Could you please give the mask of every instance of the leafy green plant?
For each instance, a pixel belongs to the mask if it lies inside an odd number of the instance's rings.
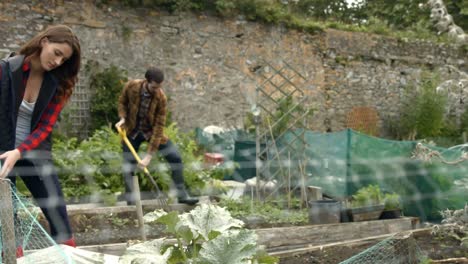
[[[422,81],[420,86],[416,90],[413,86],[408,88],[406,97],[403,102],[399,124],[396,130],[397,137],[402,138],[417,139],[421,139],[429,137],[435,137],[439,135],[444,126],[444,115],[446,107],[446,97],[437,93],[436,88],[440,78],[437,76],[432,76],[431,73],[425,72],[422,75]]]
[[[298,210],[284,210],[284,208],[275,201],[271,201],[261,202],[254,200],[253,201],[247,198],[240,199],[242,200],[224,199],[220,201],[219,205],[226,208],[234,217],[242,219],[252,216],[257,216],[262,218],[266,223],[275,224],[283,223],[294,224],[304,224],[308,223],[308,209]],[[292,201],[297,205],[301,202],[297,200]]]
[[[353,208],[377,205],[381,204],[383,200],[383,196],[378,185],[372,185],[372,184],[365,187],[360,188],[356,193],[357,194],[352,195],[351,207]]]
[[[384,201],[384,206],[385,204],[384,210],[394,210],[401,209],[401,200],[400,195],[399,195],[396,193],[388,193],[386,194],[385,194],[383,199]]]
[[[113,65],[101,71],[98,71],[99,67],[97,64],[91,62],[86,65],[86,70],[90,75],[90,90],[94,92],[93,96],[91,97],[90,104],[91,122],[90,131],[93,131],[102,127],[102,126],[106,126],[110,127],[118,118],[117,103],[121,92],[127,80],[126,71],[123,70]]]
[[[198,153],[199,147],[194,138],[194,132],[186,133],[180,132],[175,122],[166,127],[164,131],[167,136],[176,144],[181,154],[184,165],[184,176],[185,182],[190,191],[194,194],[201,194],[199,193],[204,187],[206,181],[210,179],[210,175],[206,171],[206,169],[202,166],[203,162],[203,156]]]
[[[123,190],[123,182],[121,174],[121,167],[122,161],[120,140],[117,134],[109,128],[103,128],[100,130],[96,130],[92,137],[86,140],[80,141],[76,138],[62,139],[54,138],[53,151],[53,160],[58,172],[64,194],[67,199],[77,198],[90,195],[96,192],[101,194],[107,202],[112,202],[114,198],[108,197]]]
[[[195,136],[194,132],[184,133],[179,130],[176,123],[172,123],[165,127],[164,132],[177,147],[182,157],[184,171],[183,171],[185,183],[191,193],[197,195],[222,193],[226,190],[218,181],[223,179],[224,175],[232,174],[236,166],[230,163],[207,167],[204,164],[204,160],[198,145],[195,140]],[[151,172],[155,172],[158,178],[158,184],[160,184],[163,190],[168,190],[172,180],[170,174],[170,170],[165,161],[162,157],[158,157],[155,161],[150,164],[149,168]],[[152,184],[145,176],[141,175],[141,187],[143,190],[152,189]],[[140,156],[143,156],[148,144],[144,143],[140,148]],[[141,171],[139,174],[143,174]]]
[[[202,204],[191,211],[180,215],[175,211],[167,213],[160,210],[155,211],[144,216],[145,223],[157,223],[166,225],[166,231],[177,239],[177,243],[173,245],[165,244],[164,238],[151,241],[136,245],[128,248],[126,253],[121,257],[120,261],[126,263],[148,263],[144,261],[156,261],[161,264],[170,263],[198,263],[202,264],[217,263],[223,264],[234,263],[266,263],[278,263],[278,259],[268,256],[263,249],[257,247],[256,238],[254,231],[243,229],[243,222],[239,220],[232,218],[228,211],[216,205]],[[144,252],[147,254],[140,254]]]

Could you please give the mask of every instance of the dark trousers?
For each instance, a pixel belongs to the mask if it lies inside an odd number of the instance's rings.
[[[184,182],[183,173],[183,166],[181,156],[176,146],[169,140],[166,144],[160,144],[157,153],[163,157],[168,163],[170,167],[171,171],[171,175],[175,185],[178,186],[183,186]],[[130,151],[125,142],[122,142],[123,154],[124,159],[123,168],[123,173],[125,185],[125,192],[126,190],[125,198],[130,205],[134,203],[132,194],[134,190],[133,189],[133,182],[132,177],[135,173],[137,166],[137,162]],[[140,132],[135,139],[129,138],[129,140],[136,152],[142,143],[146,141],[143,135]]]
[[[51,236],[57,243],[61,243],[72,238],[72,232],[66,208],[66,205],[57,174],[51,160],[47,160],[33,161],[24,159],[17,162],[9,177],[13,184],[16,184],[16,175],[20,176],[24,183],[31,193],[35,201],[41,209],[49,224]]]

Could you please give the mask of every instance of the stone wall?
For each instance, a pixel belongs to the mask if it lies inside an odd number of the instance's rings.
[[[466,72],[468,68],[468,54],[460,48],[421,41],[404,41],[370,34],[330,30],[313,35],[279,27],[249,22],[240,17],[229,20],[200,15],[188,14],[171,15],[143,9],[129,9],[106,6],[96,7],[89,1],[62,1],[58,0],[30,1],[17,1],[5,0],[0,3],[0,53],[2,57],[18,48],[34,34],[51,24],[63,23],[72,27],[80,38],[83,52],[83,66],[93,61],[104,67],[116,65],[128,71],[129,78],[142,78],[147,65],[160,66],[166,73],[165,89],[171,98],[170,109],[173,118],[184,131],[213,124],[226,127],[242,127],[246,115],[255,100],[255,87],[261,85],[262,80],[255,70],[267,63],[281,67],[285,62],[306,78],[300,85],[309,97],[307,105],[316,109],[309,123],[312,129],[320,131],[337,131],[346,127],[346,115],[356,106],[368,106],[376,109],[380,120],[381,135],[385,135],[385,126],[388,120],[398,117],[401,99],[405,88],[418,83],[422,70],[427,69],[440,73],[443,78],[453,78],[454,73],[443,65],[449,64]],[[74,95],[73,104],[86,107],[90,92],[87,86],[87,77],[82,70],[80,85]]]

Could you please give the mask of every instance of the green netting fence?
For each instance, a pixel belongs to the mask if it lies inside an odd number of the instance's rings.
[[[418,216],[422,221],[440,219],[439,211],[446,209],[457,209],[462,208],[468,200],[468,160],[454,165],[444,163],[437,159],[427,161],[411,158],[418,141],[396,141],[373,137],[348,129],[339,132],[329,133],[320,133],[311,131],[289,132],[274,142],[262,142],[261,147],[268,147],[266,159],[272,159],[279,150],[290,149],[283,152],[271,170],[276,170],[282,166],[291,166],[296,174],[299,161],[305,163],[304,172],[306,176],[307,184],[321,187],[324,193],[332,197],[345,198],[354,194],[359,188],[372,184],[378,184],[381,190],[385,192],[396,192],[401,196],[403,208],[405,215]],[[241,181],[254,176],[251,172],[255,170],[255,141],[253,136],[240,131],[232,131],[216,135],[215,139],[209,139],[199,130],[196,131],[198,143],[204,147],[206,151],[223,153],[226,161],[238,162],[239,167],[233,175],[226,175],[225,178]],[[423,144],[427,148],[438,151],[445,160],[449,161],[459,159],[463,153],[461,149],[445,149]],[[236,151],[235,147],[238,142],[243,143],[243,147],[250,146],[248,150],[243,152]],[[269,173],[260,176],[268,178],[272,176],[281,181],[281,174]],[[303,134],[303,140],[296,140],[299,134]]]
[[[427,258],[423,252],[419,247],[416,240],[410,236],[405,236],[402,234],[398,234],[380,242],[358,254],[344,261],[340,262],[340,264],[418,264],[423,263]]]
[[[20,195],[9,180],[0,179],[1,188],[2,186],[0,218],[0,250],[2,253],[0,256],[0,263],[28,263],[35,264],[45,260],[48,263],[74,263],[59,245],[58,246],[38,221],[39,208],[35,206],[30,200]],[[34,253],[41,250],[47,250],[46,258],[42,255],[36,258]]]

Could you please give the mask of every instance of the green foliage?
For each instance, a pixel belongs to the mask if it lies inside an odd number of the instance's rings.
[[[224,199],[220,201],[220,206],[225,207],[234,217],[239,218],[244,218],[250,216],[258,216],[264,219],[268,223],[274,224],[281,223],[300,224],[304,224],[308,223],[308,213],[307,209],[301,210],[286,210],[273,201],[261,202],[254,200],[253,201],[247,198],[240,200]],[[297,204],[300,202],[296,201],[294,202]]]
[[[91,97],[90,104],[91,122],[90,131],[93,131],[103,126],[111,126],[118,118],[118,113],[117,109],[118,99],[126,81],[127,81],[126,72],[113,65],[99,72],[99,67],[91,62],[87,64],[86,71],[90,76],[90,90],[94,92],[93,96]]]
[[[232,263],[247,264],[251,263],[250,259],[255,255],[256,249],[256,238],[253,232],[245,230],[230,230],[205,243],[200,251],[200,263],[204,263],[208,264],[215,263]]]
[[[114,201],[109,196],[115,193],[123,191],[123,183],[121,173],[121,165],[122,163],[120,139],[110,128],[105,127],[100,130],[96,130],[92,137],[86,140],[79,142],[76,137],[65,140],[54,138],[53,151],[53,161],[58,170],[58,174],[60,179],[65,197],[69,199],[90,195],[96,192],[101,194],[109,203]]]
[[[380,187],[377,185],[368,185],[368,186],[360,188],[356,193],[357,194],[352,195],[351,207],[353,208],[369,206],[376,205],[378,205],[382,203],[384,197],[380,190]]]
[[[272,120],[277,123],[272,132],[273,136],[276,138],[283,134],[285,132],[290,129],[291,124],[296,121],[294,117],[298,114],[304,113],[306,110],[300,105],[295,105],[292,96],[288,96],[281,100],[275,112],[274,112]],[[299,123],[295,126],[304,126],[299,119]]]
[[[178,12],[191,11],[210,10],[214,10],[214,6],[212,1],[206,0],[146,0],[148,1],[142,0],[119,0],[124,6],[135,7],[143,7],[158,8],[167,11],[171,13]]]
[[[421,139],[429,137],[435,137],[440,135],[445,124],[444,117],[446,106],[446,98],[444,95],[437,93],[436,88],[439,82],[439,76],[431,76],[426,72],[422,74],[421,83],[417,90],[410,86],[407,92],[407,96],[403,99],[399,124],[397,130],[398,137],[403,138],[409,138],[413,139],[413,137]]]
[[[164,10],[172,13],[189,11],[214,13],[223,17],[235,17],[242,14],[247,20],[264,22],[313,33],[319,32],[328,27],[345,30],[370,32],[398,37],[425,38],[438,41],[447,41],[446,37],[438,38],[430,18],[430,11],[427,6],[419,7],[424,1],[412,1],[402,0],[388,1],[384,0],[362,1],[354,1],[350,3],[344,0],[302,0],[294,1],[272,0],[137,0],[119,0],[123,5],[134,7],[144,7]],[[468,6],[467,1],[459,0],[444,1],[448,11],[453,16],[455,23],[468,30]]]
[[[224,187],[215,180],[222,180],[225,175],[232,174],[235,168],[227,165],[211,166],[204,166],[203,156],[200,153],[199,147],[194,138],[194,132],[184,133],[179,130],[176,123],[170,123],[163,131],[177,147],[181,155],[184,167],[183,171],[185,183],[191,194],[198,195],[221,193],[225,191]],[[149,169],[158,179],[158,183],[163,190],[168,190],[172,180],[169,167],[161,155],[149,165]],[[143,172],[139,172],[141,181],[140,186],[142,190],[151,190],[152,186],[151,182],[143,174]],[[143,143],[140,148],[140,156],[143,156],[147,147],[147,143]]]
[[[386,22],[390,27],[398,30],[407,28],[418,21],[429,21],[429,10],[426,8],[423,9],[419,8],[420,1],[396,0],[392,1],[380,0],[374,0],[370,1],[366,1],[364,8],[368,14],[373,14],[371,15],[378,18],[381,20]]]
[[[53,152],[54,163],[57,167],[63,190],[67,199],[77,198],[90,195],[97,192],[105,202],[110,204],[115,203],[115,193],[123,192],[122,163],[122,155],[121,140],[118,134],[106,126],[94,131],[93,136],[80,142],[77,138],[54,137]],[[215,166],[207,167],[203,166],[203,157],[198,152],[198,146],[195,142],[192,133],[181,133],[174,122],[166,128],[165,132],[177,146],[181,154],[184,166],[184,173],[185,183],[192,193],[201,194],[205,191],[218,194],[224,192],[226,188],[218,182],[227,173],[232,173],[235,167],[223,166]],[[163,158],[154,159],[149,168],[151,174],[163,190],[168,190],[172,180],[169,167]],[[152,182],[140,171],[138,171],[141,191],[149,191],[154,189]],[[143,156],[146,151],[147,143],[143,143],[139,150],[139,155]],[[205,186],[208,181],[210,185],[210,189],[206,191]]]
[[[305,126],[300,119],[295,119],[299,116],[301,116],[307,111],[309,111],[305,118],[310,117],[313,115],[312,109],[306,109],[301,105],[294,102],[293,97],[290,95],[281,99],[273,114],[272,118],[263,112],[261,118],[261,126],[263,127],[262,131],[270,131],[271,128],[271,133],[275,139],[281,136],[287,131],[292,128],[304,128]],[[244,123],[245,130],[249,133],[255,133],[255,128],[254,115],[250,112],[248,112],[245,118]]]
[[[278,259],[267,256],[265,252],[258,248],[256,244],[256,236],[254,232],[246,229],[242,229],[243,223],[242,221],[232,218],[228,211],[216,205],[202,204],[188,213],[180,215],[175,212],[166,213],[160,210],[155,211],[144,216],[145,223],[158,223],[166,225],[168,233],[173,234],[177,240],[177,244],[173,245],[168,245],[164,250],[157,246],[154,254],[160,256],[163,250],[165,256],[169,251],[168,260],[160,263],[251,263],[278,263]],[[134,263],[144,263],[144,257],[140,256],[140,262],[131,262]],[[160,239],[157,245],[161,245],[164,239]],[[149,255],[147,260],[155,257]]]
[[[198,154],[199,147],[194,139],[194,132],[184,133],[180,132],[175,122],[165,128],[164,132],[178,148],[181,154],[184,165],[184,176],[185,182],[189,189],[191,193],[196,194],[200,194],[200,190],[204,189],[206,181],[210,179],[210,175],[205,169],[202,165],[203,163],[203,156]]]
[[[465,33],[468,29],[468,1],[460,0],[445,0],[444,2],[447,8],[448,13],[451,14],[456,24],[461,27],[465,30]]]
[[[121,33],[122,37],[125,42],[129,41],[131,36],[132,32],[131,28],[124,24],[122,25],[121,26]]]
[[[384,210],[391,210],[402,209],[401,206],[401,200],[400,196],[396,193],[388,193],[386,194],[385,194],[383,199],[384,201],[384,206],[385,204]]]

